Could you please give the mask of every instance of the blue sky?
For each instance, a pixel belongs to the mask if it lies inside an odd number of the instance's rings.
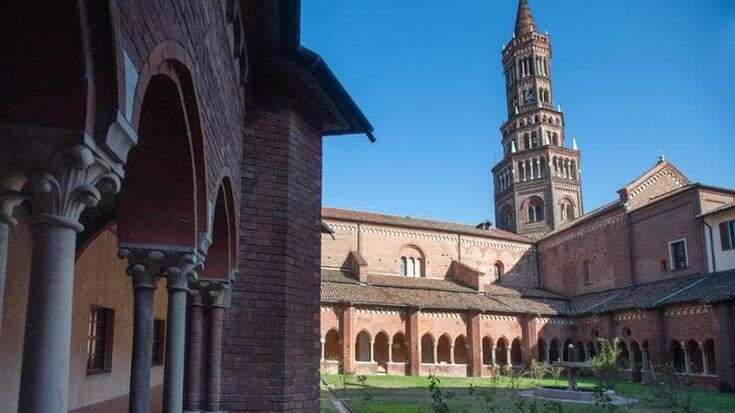
[[[466,0],[455,2],[432,0],[306,0],[302,2],[302,43],[321,54],[376,128],[377,143],[371,144],[361,136],[329,137],[324,140],[324,205],[471,223],[494,218],[490,167],[501,157],[499,126],[507,118],[499,53],[512,34],[518,0]],[[552,74],[555,100],[565,112],[567,138],[576,137],[582,154],[584,205],[586,212],[615,198],[615,191],[653,164],[661,151],[694,181],[735,188],[735,0],[530,0],[538,29],[550,32],[553,50]]]

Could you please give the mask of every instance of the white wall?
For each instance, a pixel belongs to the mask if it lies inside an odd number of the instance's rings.
[[[713,250],[710,241],[710,237],[709,230],[706,225],[704,226],[706,245],[708,264],[708,268],[710,272],[717,271],[722,271],[735,269],[735,249],[731,249],[727,251],[723,251],[721,241],[719,226],[720,222],[735,220],[735,210],[730,210],[708,216],[704,218],[705,222],[712,228],[712,239],[714,243],[714,251],[716,268],[713,268],[712,252]]]

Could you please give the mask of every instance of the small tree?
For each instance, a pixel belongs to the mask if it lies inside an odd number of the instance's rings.
[[[595,383],[596,405],[607,408],[609,410],[614,410],[615,408],[607,391],[613,387],[618,377],[618,370],[620,366],[619,357],[621,352],[620,347],[620,341],[617,337],[611,341],[603,339],[598,339],[599,346],[599,350],[595,356],[591,359],[591,367]]]

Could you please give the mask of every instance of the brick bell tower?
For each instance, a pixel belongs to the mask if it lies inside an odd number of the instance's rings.
[[[564,130],[564,117],[560,107],[554,107],[551,79],[551,47],[548,33],[543,34],[538,32],[527,0],[520,0],[513,37],[502,50],[502,62],[505,73],[508,119],[500,128],[504,158],[493,168],[496,223],[499,228],[537,239],[581,215],[583,211],[580,174],[580,154],[573,139],[569,149]]]

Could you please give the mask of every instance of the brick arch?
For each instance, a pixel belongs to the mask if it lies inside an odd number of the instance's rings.
[[[454,360],[455,364],[468,364],[467,344],[466,337],[461,334],[455,338],[454,343]]]
[[[492,355],[494,344],[492,337],[487,335],[482,338],[482,359],[484,365],[488,365],[492,364]]]
[[[440,336],[436,343],[436,350],[437,358],[436,363],[438,364],[442,362],[449,363],[451,360],[451,353],[452,341],[451,336],[447,333]]]
[[[332,327],[325,335],[324,342],[324,358],[327,360],[340,360],[341,356],[342,348],[341,350],[340,336],[338,330]]]
[[[131,151],[126,164],[126,177],[119,200],[119,240],[123,242],[163,245],[201,249],[201,233],[209,233],[204,142],[199,117],[199,107],[190,71],[193,67],[192,60],[181,44],[166,40],[154,48],[141,72],[134,102],[133,126],[139,136],[138,144]]]
[[[510,361],[508,358],[507,349],[509,348],[510,344],[509,340],[505,336],[501,336],[496,342],[495,351],[495,356],[496,364],[501,365],[508,365]]]
[[[436,363],[434,356],[434,352],[436,345],[436,340],[431,332],[425,332],[421,337],[421,363]]]
[[[406,337],[403,331],[398,330],[392,337],[392,342],[393,362],[404,363],[408,361],[408,349],[406,343]]]
[[[231,279],[237,267],[237,242],[238,238],[232,186],[229,177],[225,176],[221,181],[218,191],[211,225],[211,232],[208,237],[211,243],[207,251],[207,263],[201,275],[207,278],[226,278]]]
[[[387,364],[389,361],[389,356],[390,336],[384,330],[380,330],[377,334],[375,334],[372,346],[373,346],[373,360],[385,368],[387,368]]]

